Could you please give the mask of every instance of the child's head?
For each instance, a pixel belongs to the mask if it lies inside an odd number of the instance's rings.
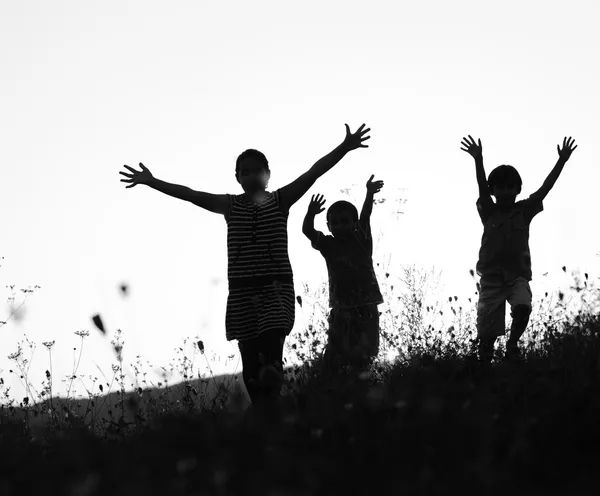
[[[252,149],[248,149],[241,153],[236,160],[236,178],[246,192],[252,192],[266,189],[270,176],[270,172],[268,162],[264,154],[258,150]]]
[[[344,238],[357,228],[358,220],[358,211],[354,205],[346,201],[337,201],[330,206],[327,212],[327,227],[334,237],[340,238]]]
[[[517,170],[513,167],[509,165],[500,165],[490,172],[488,179],[488,185],[490,193],[496,197],[497,201],[504,203],[510,203],[514,202],[517,195],[521,192],[522,180]]]

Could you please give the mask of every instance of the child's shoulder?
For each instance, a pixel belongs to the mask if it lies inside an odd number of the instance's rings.
[[[515,203],[515,208],[524,210],[535,209],[542,205],[542,200],[540,196],[533,192],[529,197],[522,199]]]

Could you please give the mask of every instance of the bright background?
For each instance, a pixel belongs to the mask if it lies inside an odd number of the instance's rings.
[[[235,158],[248,147],[263,150],[272,165],[271,191],[289,183],[342,141],[346,122],[354,132],[363,121],[372,129],[369,148],[351,152],[293,207],[289,220],[289,250],[299,293],[305,281],[313,287],[326,277],[325,263],[300,232],[311,193],[323,192],[331,205],[346,187],[360,210],[368,176],[386,181],[371,221],[380,235],[374,260],[441,268],[448,294],[472,294],[474,286],[468,270],[475,267],[482,229],[475,207],[477,192],[473,159],[459,149],[461,138],[468,134],[482,138],[486,172],[505,162],[516,166],[524,179],[523,196],[537,190],[558,159],[556,144],[571,135],[579,145],[531,228],[535,293],[556,281],[562,265],[598,274],[600,243],[597,222],[598,156],[599,75],[597,60],[599,3],[592,0],[565,2],[511,0],[503,2],[457,1],[220,1],[5,1],[0,8],[0,168],[0,257],[0,288],[42,286],[23,305],[24,313],[0,328],[0,375],[18,398],[22,393],[8,356],[26,336],[38,346],[29,371],[32,382],[40,385],[49,357],[41,342],[56,340],[52,354],[55,389],[72,368],[81,343],[74,331],[89,330],[78,373],[110,376],[115,359],[109,340],[116,327],[124,330],[126,364],[139,355],[156,367],[169,364],[185,336],[198,336],[222,360],[211,362],[215,373],[241,367],[236,358],[224,361],[238,346],[225,340],[226,268],[226,223],[218,216],[141,186],[125,190],[118,171],[142,162],[160,179],[215,193],[241,193],[234,176]],[[95,330],[89,317],[100,312],[109,331],[108,339]],[[127,298],[117,289],[123,281],[130,287]],[[324,214],[317,219],[317,227],[326,232]]]

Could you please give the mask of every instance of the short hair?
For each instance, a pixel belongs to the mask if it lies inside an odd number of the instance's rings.
[[[354,222],[358,222],[358,212],[356,208],[352,203],[342,200],[334,203],[330,206],[327,212],[326,217],[329,223],[331,216],[344,211],[349,212],[351,217]]]
[[[236,161],[236,175],[238,175],[241,162],[246,159],[255,159],[263,163],[266,170],[269,171],[269,165],[266,156],[261,152],[257,150],[253,149],[247,149],[239,155]]]
[[[488,186],[491,192],[494,186],[498,185],[517,186],[521,188],[522,184],[522,180],[517,170],[512,165],[500,165],[491,171],[488,178]]]

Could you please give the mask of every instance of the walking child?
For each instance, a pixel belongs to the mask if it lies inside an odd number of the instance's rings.
[[[329,298],[330,312],[328,316],[329,328],[323,363],[326,369],[337,368],[343,365],[349,365],[355,370],[364,370],[379,353],[379,312],[377,307],[383,300],[374,271],[372,259],[373,245],[370,223],[374,196],[383,186],[383,181],[373,181],[373,174],[366,183],[367,191],[365,201],[359,218],[355,205],[345,201],[338,201],[331,205],[327,212],[327,226],[332,235],[326,235],[314,229],[314,217],[324,210],[325,198],[321,195],[312,196],[303,224],[303,232],[311,242],[312,247],[319,251],[325,259],[329,278]]]
[[[527,326],[532,306],[532,295],[529,283],[532,277],[529,243],[529,227],[533,218],[543,210],[543,200],[554,185],[564,166],[576,147],[572,138],[564,138],[562,148],[557,144],[559,159],[541,187],[527,199],[515,202],[517,195],[521,192],[522,180],[516,169],[509,165],[501,165],[493,170],[486,181],[483,163],[481,139],[476,142],[470,135],[462,140],[461,149],[474,157],[479,191],[479,197],[476,204],[484,229],[476,270],[480,278],[480,286],[477,310],[477,323],[479,359],[484,363],[492,360],[496,338],[505,334],[505,302],[510,304],[512,321],[505,358],[511,360],[519,357],[520,352],[518,343]]]
[[[132,183],[127,188],[140,184],[145,184],[158,191],[224,216],[227,226],[228,275],[229,288],[225,322],[227,340],[238,340],[243,366],[243,380],[253,404],[262,407],[273,407],[279,395],[283,378],[282,356],[285,337],[292,331],[295,315],[295,301],[292,269],[288,255],[287,222],[289,210],[319,178],[334,166],[349,152],[355,149],[368,147],[364,142],[370,138],[364,124],[353,134],[346,123],[346,136],[342,143],[315,163],[309,170],[287,185],[273,192],[266,191],[271,174],[265,154],[253,149],[245,150],[236,160],[235,177],[244,192],[238,195],[206,193],[159,180],[140,162],[140,171],[124,165],[129,172],[120,172],[125,178],[121,182]]]

